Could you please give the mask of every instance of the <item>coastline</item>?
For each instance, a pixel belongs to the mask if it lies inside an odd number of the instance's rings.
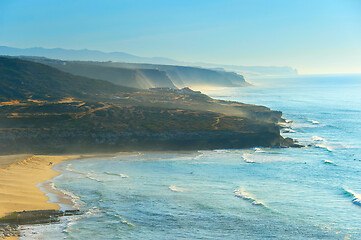
[[[61,174],[52,169],[53,166],[59,163],[70,160],[80,158],[82,155],[66,155],[62,156],[56,155],[30,155],[24,158],[24,155],[12,155],[13,162],[6,165],[2,165],[0,169],[0,217],[3,217],[13,212],[18,211],[40,210],[53,209],[59,210],[60,206],[57,204],[49,202],[49,198],[46,193],[41,191],[37,185],[45,182]],[[1,156],[0,161],[4,159],[9,159],[10,156]]]
[[[61,195],[62,193],[51,188],[46,182],[61,174],[53,169],[54,165],[70,160],[99,157],[110,157],[116,154],[82,155],[78,154],[68,155],[40,155],[20,154],[18,155],[6,155],[0,156],[0,217],[3,217],[13,212],[18,211],[43,210],[52,209],[59,210],[60,206],[56,203],[50,202],[46,192],[41,191],[42,187],[48,192]],[[59,199],[63,199],[60,195]]]
[[[84,155],[77,154],[69,155],[42,155],[20,154],[14,155],[4,155],[0,156],[0,218],[4,217],[14,212],[30,211],[37,210],[60,210],[63,205],[72,206],[73,204],[65,194],[60,191],[53,189],[49,181],[62,173],[54,170],[53,167],[57,164],[67,161],[78,159],[98,157],[109,157],[114,156],[114,154]],[[15,236],[9,236],[4,239],[19,239]],[[50,201],[49,195],[55,196],[55,200]]]

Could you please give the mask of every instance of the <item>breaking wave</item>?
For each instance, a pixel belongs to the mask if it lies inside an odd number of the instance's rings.
[[[307,121],[312,123],[313,124],[317,124],[315,125],[320,124],[319,122],[311,119],[307,119]]]
[[[250,202],[251,202],[252,205],[258,205],[263,206],[265,207],[266,205],[259,200],[255,198],[252,194],[246,192],[242,189],[240,188],[238,188],[234,190],[234,196],[240,198],[241,198]]]
[[[54,191],[58,191],[65,195],[65,196],[69,197],[71,201],[73,204],[73,208],[76,209],[80,209],[81,202],[80,201],[80,197],[79,197],[73,193],[64,189],[58,188],[55,185],[53,181],[52,183],[51,181],[50,186]]]
[[[330,146],[327,142],[327,140],[321,137],[317,136],[313,136],[311,139],[313,143],[314,147],[321,148],[323,148],[331,152],[334,151],[334,148]]]
[[[130,177],[124,174],[113,173],[107,172],[103,172],[107,175],[109,175],[118,176],[122,178],[127,178]]]
[[[125,224],[132,227],[136,227],[134,224],[128,221],[119,215],[115,214],[114,215],[115,217],[119,219],[120,219],[121,223]]]
[[[98,182],[102,182],[102,180],[98,178],[92,173],[89,173],[85,176],[90,179]]]
[[[183,192],[186,190],[183,188],[177,187],[173,185],[172,185],[168,187],[171,191],[178,192]]]
[[[333,165],[335,166],[338,165],[333,162],[328,160],[323,160],[323,163],[329,165]]]
[[[361,194],[359,194],[345,188],[343,188],[344,194],[352,198],[352,203],[354,203],[356,205],[361,206]]]

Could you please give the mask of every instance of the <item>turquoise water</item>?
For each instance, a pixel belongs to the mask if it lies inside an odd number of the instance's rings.
[[[361,76],[308,76],[295,79],[276,79],[256,82],[257,87],[227,89],[207,92],[212,97],[268,106],[273,109],[283,111],[285,118],[294,121],[288,123],[283,135],[297,139],[308,147],[297,149],[271,149],[257,148],[245,150],[225,150],[190,152],[150,153],[131,153],[109,158],[75,160],[54,166],[63,174],[53,180],[56,188],[63,190],[73,198],[79,208],[85,211],[85,215],[65,218],[58,224],[27,227],[25,239],[211,239],[361,239]]]

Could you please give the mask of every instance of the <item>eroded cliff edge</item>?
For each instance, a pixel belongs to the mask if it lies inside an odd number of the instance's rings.
[[[157,91],[142,90],[115,85],[110,82],[72,75],[42,64],[16,59],[0,58],[0,153],[26,153],[109,152],[139,150],[190,150],[232,148],[271,147],[279,147],[296,146],[292,139],[284,139],[280,134],[279,122],[283,122],[282,113],[278,111],[273,111],[266,107],[226,101],[216,100],[202,94],[189,92]]]

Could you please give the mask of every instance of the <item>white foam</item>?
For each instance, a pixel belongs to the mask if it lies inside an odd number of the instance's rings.
[[[219,150],[214,150],[214,152],[219,153],[223,153],[221,154],[225,153],[229,153],[233,151],[230,150],[222,149],[217,149]]]
[[[65,169],[66,171],[77,174],[82,175],[86,175],[82,172],[80,172],[75,170],[70,167],[72,167],[72,163],[71,163],[67,164],[67,165]]]
[[[274,162],[291,161],[294,159],[293,158],[289,156],[282,154],[274,154],[276,153],[261,151],[263,152],[256,152],[256,151],[252,154],[248,153],[244,153],[242,156],[243,161],[246,163],[263,163]]]
[[[74,171],[71,169],[72,163],[68,163],[70,164],[67,164],[66,169],[68,171]]]
[[[279,122],[277,123],[280,127],[287,128],[289,127],[289,124],[283,122]]]
[[[250,202],[251,202],[252,205],[256,205],[267,206],[259,200],[255,198],[252,194],[246,192],[242,189],[240,188],[238,188],[234,190],[234,196],[240,198],[241,198]]]
[[[252,155],[248,154],[244,154],[243,153],[242,158],[245,163],[255,163],[257,162],[253,160],[248,157]]]
[[[323,148],[331,152],[335,150],[334,149],[330,144],[328,144],[327,140],[321,137],[317,136],[313,136],[311,139],[314,144],[315,147],[319,148]]]
[[[319,148],[323,148],[331,152],[335,150],[330,146],[325,144],[315,144],[315,147]]]
[[[346,194],[352,197],[352,203],[354,203],[356,205],[361,206],[361,194],[355,193],[354,191],[346,189],[347,188],[343,188]]]
[[[328,160],[323,160],[324,165],[325,164],[332,165],[337,165],[333,162]]]
[[[318,136],[312,136],[311,140],[314,142],[326,142],[326,139],[323,138]]]
[[[96,177],[93,173],[89,173],[86,175],[87,177],[88,178],[95,181],[100,182],[101,182],[103,181],[97,178]]]
[[[79,209],[81,204],[80,197],[79,197],[73,193],[69,191],[59,188],[57,188],[53,182],[51,183],[50,184],[51,188],[56,191],[60,191],[63,194],[69,197],[71,201],[73,204],[73,208],[78,209]]]
[[[136,227],[134,224],[126,220],[122,217],[116,214],[114,216],[118,218],[119,218],[122,223],[132,227]]]
[[[177,187],[173,185],[172,185],[168,187],[171,191],[178,192],[184,192],[186,189],[185,188]]]
[[[205,155],[205,152],[198,151],[199,154],[192,159],[197,160],[201,158]]]
[[[295,133],[296,131],[290,128],[285,128],[281,131],[284,133]]]
[[[265,151],[261,148],[255,147],[257,148],[253,148],[254,151],[258,153],[265,153]]]
[[[307,121],[313,123],[311,124],[316,124],[314,125],[320,124],[318,121],[310,119],[307,119]]]
[[[119,176],[121,178],[127,178],[130,177],[124,174],[112,173],[108,172],[104,172],[105,174],[110,175]]]

